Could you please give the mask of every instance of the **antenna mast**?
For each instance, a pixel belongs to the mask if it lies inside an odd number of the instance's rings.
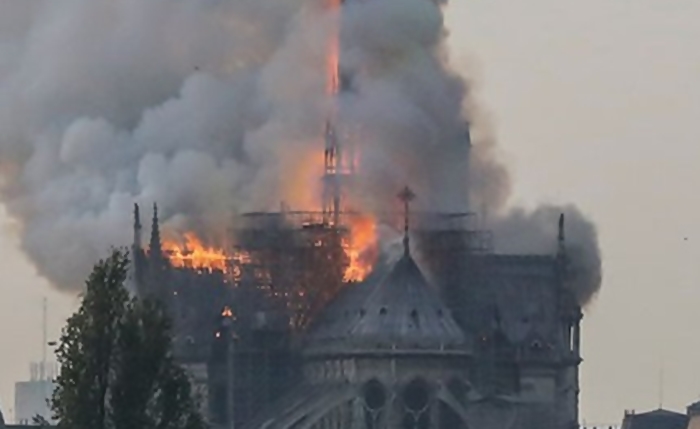
[[[42,359],[40,371],[40,380],[44,382],[47,378],[47,339],[47,299],[45,296],[43,299],[42,314]]]
[[[663,358],[659,369],[659,386],[658,384],[659,393],[658,391],[659,397],[659,409],[663,409],[664,399],[664,369]]]

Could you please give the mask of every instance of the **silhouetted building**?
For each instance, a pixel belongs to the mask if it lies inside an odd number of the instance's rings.
[[[377,263],[374,273],[363,282],[345,284],[338,290],[334,276],[341,272],[330,263],[339,229],[269,226],[257,231],[251,246],[235,249],[247,257],[235,259],[226,271],[173,266],[159,243],[158,222],[154,215],[153,249],[144,250],[135,242],[135,286],[141,295],[161,297],[167,304],[174,319],[176,357],[189,372],[208,419],[215,427],[230,426],[230,422],[253,429],[262,428],[264,422],[275,422],[270,428],[291,428],[300,423],[311,429],[404,427],[409,428],[458,429],[462,428],[567,429],[577,427],[578,415],[581,310],[567,286],[566,259],[562,221],[558,255],[498,255],[473,242],[475,234],[467,229],[436,229],[417,221],[415,246],[421,257],[419,262],[407,251],[397,263]],[[319,236],[330,243],[327,247],[316,245]],[[306,323],[294,323],[299,314],[305,314]]]
[[[35,417],[40,416],[50,423],[52,420],[52,413],[49,404],[55,386],[53,379],[58,369],[43,362],[31,365],[30,374],[30,380],[15,383],[15,389],[14,394],[15,398],[14,415],[15,423],[27,425],[32,424]]]
[[[632,411],[625,412],[622,429],[687,429],[689,421],[688,415],[663,409],[659,409],[652,411],[638,414]]]
[[[688,429],[700,429],[700,402],[695,402],[687,407],[687,413],[689,420],[688,425]]]

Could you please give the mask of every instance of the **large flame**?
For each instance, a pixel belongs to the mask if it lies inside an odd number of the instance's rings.
[[[363,281],[371,271],[375,262],[377,249],[376,223],[373,217],[362,215],[348,220],[349,235],[343,242],[344,249],[349,261],[349,265],[345,272],[344,281],[349,282]],[[343,0],[325,0],[325,7],[331,11],[333,20],[331,33],[328,41],[326,61],[327,83],[327,91],[329,95],[339,94],[340,89],[340,16],[339,12]]]
[[[164,249],[174,267],[217,270],[237,275],[241,264],[247,263],[240,256],[215,247],[205,245],[194,233],[185,233],[181,240],[169,240],[164,243]],[[348,266],[345,271],[343,281],[348,282],[363,281],[371,271],[376,260],[377,250],[376,221],[372,216],[356,215],[346,219],[344,226],[350,231],[341,244],[348,260]],[[317,189],[315,184],[324,171],[324,163],[323,152],[319,151],[300,158],[294,169],[297,173],[287,176],[287,181],[282,184],[286,202],[298,207],[310,208],[317,205]],[[331,27],[327,45],[326,58],[326,91],[331,96],[340,93],[340,9],[344,0],[322,0],[324,6],[329,13],[331,21]],[[350,207],[343,207],[345,211],[350,211]],[[335,117],[335,108],[330,116]],[[349,155],[354,158],[354,152]]]
[[[345,252],[349,260],[349,265],[345,272],[345,281],[351,281],[355,282],[364,280],[371,272],[376,261],[377,253],[377,243],[376,222],[374,218],[369,216],[359,216],[349,221],[350,234],[344,244]]]
[[[230,263],[232,257],[223,250],[204,245],[202,242],[194,233],[188,232],[183,235],[183,239],[179,242],[175,240],[166,240],[163,244],[163,249],[174,267],[217,270],[225,272],[229,271]]]
[[[223,249],[205,245],[193,232],[184,233],[182,240],[164,240],[163,249],[173,267],[212,270],[236,274],[240,269],[239,265],[249,263],[251,258],[240,252],[228,252]],[[376,221],[372,216],[358,215],[351,218],[347,226],[349,231],[348,235],[343,241],[343,249],[348,259],[348,266],[345,271],[343,281],[348,282],[358,282],[364,280],[370,273],[376,261],[377,253],[377,244]]]

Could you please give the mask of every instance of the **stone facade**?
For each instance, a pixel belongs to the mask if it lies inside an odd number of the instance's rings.
[[[304,350],[304,380],[289,396],[270,411],[245,427],[251,429],[360,429],[539,429],[543,428],[566,429],[577,427],[580,310],[568,294],[560,267],[564,257],[526,257],[483,255],[464,267],[470,267],[470,282],[461,284],[459,296],[448,305],[443,301],[444,289],[455,286],[443,283],[441,288],[430,285],[407,250],[405,255],[382,281],[343,294],[328,309],[308,338]]]

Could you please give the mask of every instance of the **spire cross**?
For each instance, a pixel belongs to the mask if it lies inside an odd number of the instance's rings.
[[[403,241],[405,254],[408,255],[409,253],[409,210],[410,202],[415,199],[416,196],[410,188],[407,186],[398,194],[398,198],[404,203],[404,237]]]

